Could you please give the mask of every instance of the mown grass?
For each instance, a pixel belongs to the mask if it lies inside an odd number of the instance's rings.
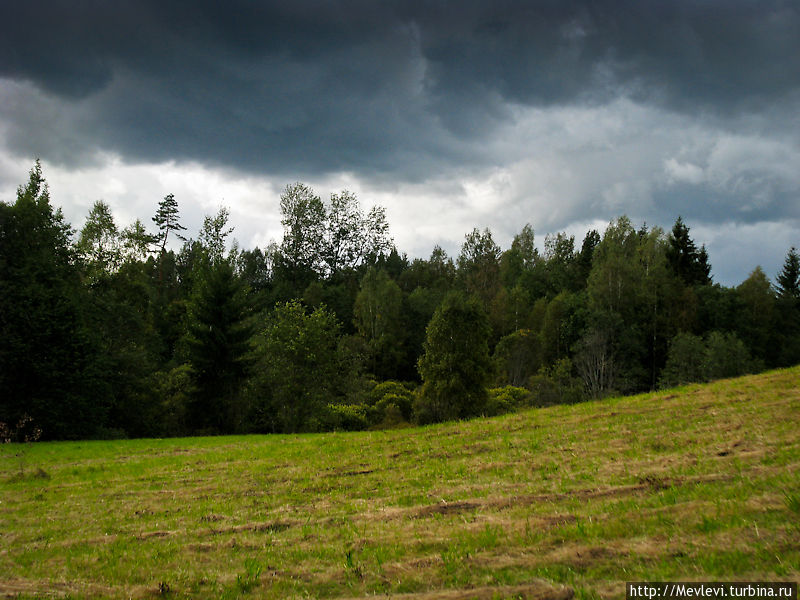
[[[800,367],[739,379],[645,395],[535,410],[496,418],[397,431],[315,435],[261,436],[6,445],[0,448],[0,594],[9,597],[334,598],[392,594],[416,598],[596,598],[624,597],[624,581],[697,580],[797,580],[800,573]]]

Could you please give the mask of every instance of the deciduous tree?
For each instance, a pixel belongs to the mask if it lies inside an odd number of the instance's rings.
[[[480,415],[484,409],[487,397],[487,386],[491,372],[488,344],[490,329],[487,317],[475,298],[468,298],[463,292],[453,291],[447,295],[428,326],[423,355],[419,361],[419,370],[423,383],[415,408],[416,417],[422,424]]]
[[[297,300],[276,306],[258,340],[258,360],[250,390],[257,427],[265,431],[280,432],[317,431],[322,425],[327,404],[335,401],[342,377],[347,375],[342,372],[338,352],[340,327],[335,317],[322,306],[309,313]]]

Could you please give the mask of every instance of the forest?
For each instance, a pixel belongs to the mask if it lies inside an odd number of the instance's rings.
[[[523,227],[507,250],[501,250],[488,229],[468,231],[456,258],[435,246],[429,258],[409,258],[394,246],[383,208],[362,209],[356,196],[344,190],[324,200],[303,183],[288,184],[281,196],[282,240],[265,248],[241,249],[234,240],[227,209],[205,217],[201,231],[191,236],[181,223],[177,198],[170,194],[154,204],[154,216],[120,228],[106,202],[96,201],[80,231],[75,231],[52,202],[38,161],[13,202],[0,202],[0,437],[7,441],[329,431],[397,427],[500,414],[524,407],[560,404],[722,378],[800,363],[800,254],[791,247],[774,284],[759,266],[737,287],[714,284],[707,249],[697,246],[680,216],[669,230],[632,223],[625,215],[612,220],[604,232],[589,231],[580,242],[563,233],[547,236],[539,252],[531,224]]]

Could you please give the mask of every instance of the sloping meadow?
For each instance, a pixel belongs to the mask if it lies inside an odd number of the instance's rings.
[[[534,410],[502,417],[413,429],[359,433],[15,444],[0,446],[0,594],[7,597],[348,598],[387,594],[403,598],[531,598],[550,599],[624,597],[624,581],[703,580],[797,580],[800,574],[800,367],[750,377],[644,395]]]

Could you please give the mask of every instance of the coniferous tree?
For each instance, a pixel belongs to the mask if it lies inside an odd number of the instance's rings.
[[[179,221],[179,214],[178,205],[173,194],[169,194],[159,203],[156,215],[152,218],[159,230],[158,242],[160,247],[160,254],[165,254],[169,235],[173,231],[177,238],[182,240],[186,239],[179,233],[186,229]]]
[[[699,251],[689,234],[690,229],[685,224],[679,215],[668,238],[667,260],[672,270],[687,286],[710,284],[710,266],[708,262],[708,255],[704,245]]]
[[[97,368],[97,353],[85,326],[84,311],[87,304],[85,293],[81,285],[73,248],[70,242],[71,228],[66,224],[60,210],[52,209],[48,188],[37,160],[26,185],[19,187],[14,205],[0,203],[0,351],[0,422],[15,423],[25,415],[30,416],[46,438],[80,438],[92,434],[104,421],[108,397]]]
[[[776,288],[780,297],[786,299],[800,300],[800,255],[795,247],[791,247],[787,255],[782,270],[778,275]]]
[[[782,366],[790,366],[800,362],[800,255],[793,246],[787,254],[783,267],[777,277],[776,285],[777,297],[776,302],[778,330],[777,335],[779,351],[777,355],[777,365]]]
[[[244,413],[240,392],[248,371],[250,363],[252,328],[245,288],[227,261],[220,261],[210,267],[198,285],[190,300],[188,310],[188,325],[185,340],[187,360],[191,366],[195,391],[190,400],[188,412],[188,424],[195,429],[229,433],[240,430]]]

